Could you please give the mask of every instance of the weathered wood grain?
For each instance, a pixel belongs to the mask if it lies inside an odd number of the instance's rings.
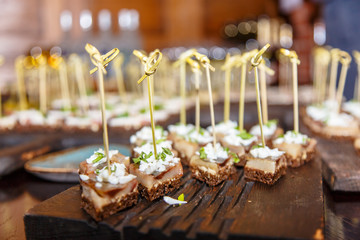
[[[333,141],[331,140],[318,138],[318,152],[319,152],[323,162],[323,176],[325,180],[330,187],[334,191],[343,191],[360,192],[360,158],[357,154],[353,146],[352,142],[348,141]]]

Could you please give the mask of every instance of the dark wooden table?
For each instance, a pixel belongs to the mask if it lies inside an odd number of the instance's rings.
[[[25,239],[25,235],[23,217],[26,211],[39,203],[77,184],[54,183],[41,180],[27,173],[23,170],[19,170],[10,175],[0,179],[0,239]],[[359,239],[360,235],[360,194],[336,192],[331,192],[329,187],[324,183],[323,187],[324,193],[325,207],[325,239]]]
[[[25,212],[39,203],[77,184],[54,183],[41,180],[27,173],[22,168],[10,175],[0,178],[0,239],[25,239],[24,223],[23,219]],[[324,198],[324,212],[325,220],[324,233],[325,239],[360,239],[360,193],[332,192],[325,182],[323,186]],[[287,128],[292,121],[292,114],[289,108],[282,107],[269,110],[270,118],[281,115],[284,115],[280,120],[282,126]],[[253,107],[247,105],[246,108],[247,113],[245,121],[246,127],[254,123],[252,119],[257,119],[249,116],[248,110],[255,112]],[[209,125],[208,108],[204,108],[201,116],[203,125]],[[237,106],[232,106],[232,114],[231,119],[237,119]],[[217,121],[221,121],[222,112],[222,108],[216,108],[217,114]],[[71,145],[65,147],[70,147]]]

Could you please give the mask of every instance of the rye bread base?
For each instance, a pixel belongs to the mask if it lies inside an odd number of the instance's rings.
[[[132,192],[123,196],[119,199],[116,199],[116,201],[109,204],[100,209],[95,208],[95,207],[92,201],[83,196],[83,193],[81,196],[81,208],[83,208],[94,220],[99,221],[100,221],[124,209],[136,204],[138,200],[138,192],[136,191],[137,192]]]
[[[281,176],[286,174],[286,166],[283,166],[276,170],[274,174],[272,173],[267,173],[261,170],[254,169],[245,167],[244,170],[245,168],[244,174],[245,178],[249,180],[261,182],[269,185],[273,185]]]
[[[196,167],[190,167],[190,169],[192,173],[192,177],[197,179],[200,181],[204,182],[210,186],[215,186],[228,179],[236,171],[233,165],[228,165],[228,164],[224,166],[219,168],[219,172],[215,175]],[[233,161],[232,158],[227,161]]]
[[[157,186],[150,189],[146,187],[139,183],[138,188],[138,189],[142,196],[146,198],[148,201],[152,201],[165,195],[180,187],[181,183],[181,177],[183,176],[179,176],[179,177],[171,179],[168,180],[163,182]]]

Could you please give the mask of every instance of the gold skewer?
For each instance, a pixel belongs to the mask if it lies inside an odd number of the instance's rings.
[[[216,140],[215,125],[214,108],[213,103],[212,90],[210,74],[210,69],[211,71],[215,71],[214,67],[210,65],[210,61],[207,56],[204,55],[197,52],[195,52],[194,55],[196,58],[200,63],[206,70],[207,84],[208,85],[209,99],[210,110],[212,129],[213,141],[214,151],[216,151]]]
[[[90,74],[94,73],[97,70],[99,70],[98,73],[99,89],[100,93],[101,105],[102,123],[103,131],[104,151],[107,159],[108,171],[109,175],[111,175],[110,163],[109,152],[109,144],[107,126],[107,122],[105,114],[106,114],[105,101],[104,80],[103,75],[108,73],[105,68],[109,63],[111,61],[118,55],[119,51],[116,47],[103,56],[95,47],[88,43],[85,45],[85,50],[89,53],[90,57],[92,63],[97,66],[95,70],[90,71]]]
[[[342,65],[340,76],[339,80],[338,89],[336,93],[337,107],[337,111],[340,112],[343,95],[344,88],[346,79],[347,72],[352,59],[350,55],[346,52],[344,51],[340,51],[339,54],[339,60]]]
[[[186,125],[186,60],[191,57],[193,56],[196,51],[195,49],[189,49],[181,54],[179,58],[172,66],[176,67],[180,66],[180,94],[182,101],[181,109],[180,114],[180,120],[181,124]]]
[[[159,64],[162,58],[162,53],[157,49],[151,53],[149,57],[147,57],[143,54],[140,52],[136,50],[134,50],[133,54],[139,58],[142,62],[143,63],[145,63],[145,73],[137,82],[137,84],[140,84],[146,77],[147,79],[148,92],[149,100],[149,106],[151,122],[152,134],[154,153],[155,158],[157,159],[156,139],[155,136],[155,122],[153,116],[153,105],[152,94],[153,96],[152,85],[153,81],[152,76],[156,71]]]
[[[292,64],[292,69],[293,89],[293,101],[294,111],[293,109],[294,115],[294,130],[297,134],[299,131],[299,120],[298,101],[298,82],[297,65],[300,64],[300,60],[299,60],[297,55],[295,51],[291,51],[286,49],[280,49],[280,53],[287,57],[289,57]]]
[[[262,147],[265,148],[265,138],[263,132],[263,126],[261,108],[260,97],[259,86],[258,67],[262,60],[262,56],[265,52],[270,46],[270,44],[266,44],[251,60],[251,69],[254,69],[255,82],[256,94],[257,100],[256,98],[257,105],[258,117],[261,134],[262,143]]]

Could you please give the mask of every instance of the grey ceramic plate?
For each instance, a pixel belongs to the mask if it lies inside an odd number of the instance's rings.
[[[78,182],[78,171],[79,163],[91,156],[94,152],[100,148],[103,148],[103,145],[89,145],[80,147],[69,149],[45,155],[34,159],[29,161],[25,165],[25,170],[41,178],[52,181],[61,182]],[[130,149],[124,145],[114,144],[110,144],[110,150],[119,150],[119,152],[126,156],[130,156]]]

